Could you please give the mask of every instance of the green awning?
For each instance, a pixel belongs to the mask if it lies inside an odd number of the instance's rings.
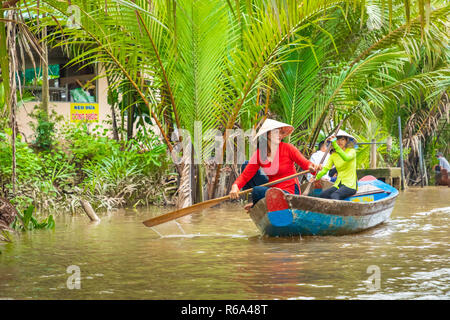
[[[42,68],[38,67],[39,68],[33,68],[25,69],[25,73],[24,73],[20,71],[19,74],[22,81],[23,85],[33,85],[34,83],[35,78],[37,83],[37,84],[41,84],[42,76]],[[60,76],[60,66],[59,64],[55,64],[53,65],[49,65],[48,68],[49,79],[53,79],[61,77]]]

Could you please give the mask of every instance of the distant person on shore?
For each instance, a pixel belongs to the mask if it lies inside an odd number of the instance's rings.
[[[435,167],[435,171],[440,171],[443,169],[447,170],[448,173],[450,170],[450,165],[446,158],[444,157],[442,152],[437,152],[436,157],[438,158],[439,162],[440,163],[436,166]]]
[[[450,187],[450,183],[448,178],[448,174],[450,171],[450,167],[449,163],[445,157],[444,157],[442,152],[438,152],[437,151],[436,156],[439,161],[439,163],[433,167],[435,171],[435,176],[436,180],[435,184],[438,185],[449,185]]]

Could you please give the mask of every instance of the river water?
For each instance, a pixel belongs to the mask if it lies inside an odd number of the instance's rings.
[[[152,229],[146,227],[140,222],[170,209],[122,210],[100,216],[102,220],[99,224],[90,223],[86,216],[59,215],[56,219],[55,231],[41,230],[12,236],[14,242],[0,246],[0,299],[287,299],[450,299],[450,247],[449,242],[450,226],[450,188],[443,187],[409,188],[400,194],[390,220],[384,224],[359,234],[336,237],[271,238],[261,237],[256,227],[240,205],[231,204],[182,218],[178,224],[171,222]],[[79,272],[80,277],[79,290],[75,280]]]

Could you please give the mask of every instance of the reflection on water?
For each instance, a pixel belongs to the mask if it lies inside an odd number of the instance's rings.
[[[164,211],[157,208],[141,211],[125,210],[102,216],[99,224],[90,224],[85,216],[60,216],[55,231],[37,231],[14,236],[13,243],[4,245],[0,257],[0,298],[25,299],[449,299],[450,277],[449,258],[450,188],[428,188],[410,189],[400,194],[390,221],[378,227],[359,234],[339,237],[268,238],[260,236],[256,227],[240,206],[232,205],[212,209],[179,219],[179,224],[172,222],[149,229],[140,222]],[[70,276],[66,271],[72,264],[80,267],[81,289],[68,290],[67,281]],[[380,285],[378,289],[371,286],[369,266],[380,268]]]

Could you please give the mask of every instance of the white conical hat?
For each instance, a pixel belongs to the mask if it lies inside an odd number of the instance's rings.
[[[335,135],[336,137],[340,136],[344,136],[349,138],[350,139],[354,140],[355,144],[357,142],[356,138],[353,136],[349,134],[343,130],[340,129],[336,135]]]
[[[253,139],[253,141],[256,141],[258,137],[272,130],[277,129],[283,128],[283,130],[280,130],[280,134],[283,138],[289,135],[294,131],[294,127],[288,124],[284,123],[274,120],[270,119],[266,119],[261,127],[258,131],[258,132]]]

